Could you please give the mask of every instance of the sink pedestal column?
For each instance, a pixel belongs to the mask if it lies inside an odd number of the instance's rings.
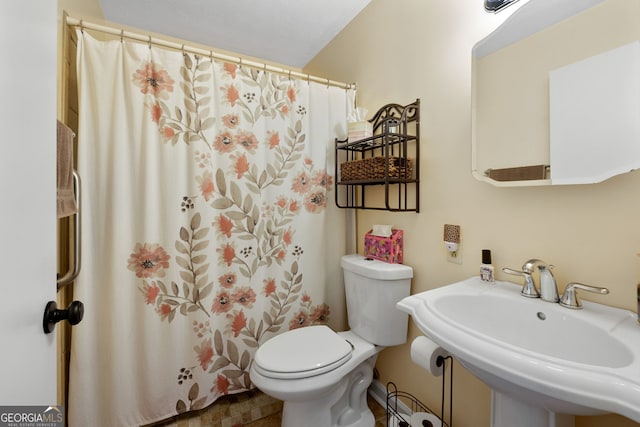
[[[515,426],[522,427],[574,427],[574,416],[570,415],[551,412],[545,409],[521,402],[505,394],[492,390],[491,427],[511,427]]]

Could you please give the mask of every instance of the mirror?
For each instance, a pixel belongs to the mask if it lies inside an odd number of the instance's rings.
[[[621,173],[640,168],[640,0],[530,0],[518,9],[495,31],[475,45],[472,52],[472,173],[478,179],[499,186],[520,186],[589,183],[599,182]]]

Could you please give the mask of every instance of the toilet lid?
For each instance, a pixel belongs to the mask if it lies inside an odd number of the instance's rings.
[[[254,359],[255,368],[258,372],[267,377],[288,379],[303,378],[321,374],[335,369],[343,364],[351,358],[353,346],[325,325],[306,327],[289,331],[273,338],[262,344],[256,352]]]

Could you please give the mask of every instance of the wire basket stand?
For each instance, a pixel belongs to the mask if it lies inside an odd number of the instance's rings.
[[[386,411],[387,413],[387,427],[452,427],[452,423],[453,409],[452,405],[453,389],[453,365],[451,355],[445,358],[440,357],[438,361],[442,364],[443,369],[442,382],[441,411],[440,417],[411,394],[403,391],[399,391],[393,382],[387,383]],[[435,424],[425,420],[421,425],[414,425],[410,424],[411,413],[424,412],[432,414],[438,418],[439,423]],[[449,425],[444,420],[445,409],[446,369],[446,361],[449,360],[450,367],[449,372]],[[400,411],[409,410],[410,414],[405,414]]]

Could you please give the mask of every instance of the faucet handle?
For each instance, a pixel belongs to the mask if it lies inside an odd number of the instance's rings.
[[[506,267],[501,270],[508,274],[522,276],[524,279],[524,283],[522,291],[521,289],[521,294],[526,297],[531,298],[539,298],[540,295],[536,288],[530,271],[526,271],[526,270],[522,271],[514,270]]]
[[[600,294],[604,295],[609,293],[609,289],[602,287],[598,287],[584,284],[576,282],[572,282],[567,285],[564,292],[562,297],[560,299],[559,304],[567,308],[574,309],[582,309],[582,305],[579,300],[576,291],[578,289]]]
[[[503,270],[502,271],[508,274],[522,276],[524,276],[531,273],[528,272],[515,270],[510,268],[505,267],[501,269]]]

